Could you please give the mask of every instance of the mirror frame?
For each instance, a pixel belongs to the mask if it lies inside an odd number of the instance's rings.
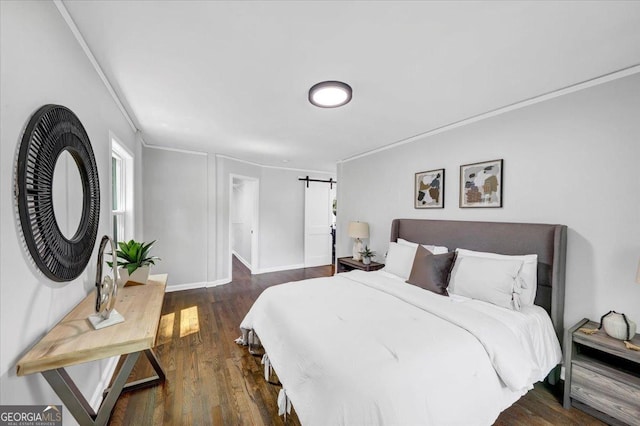
[[[98,172],[94,155],[88,135],[77,116],[69,109],[60,105],[49,104],[43,106],[35,112],[29,121],[22,138],[17,163],[15,193],[23,236],[31,256],[38,267],[47,277],[57,282],[70,281],[78,277],[84,270],[90,259],[97,236],[100,208],[100,193]],[[77,165],[83,190],[82,212],[79,226],[71,239],[67,239],[60,230],[54,214],[52,192],[54,168],[60,154],[67,150]]]

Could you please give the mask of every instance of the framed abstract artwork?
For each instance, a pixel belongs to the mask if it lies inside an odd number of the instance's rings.
[[[415,173],[414,206],[417,209],[444,208],[444,182],[445,170],[443,169],[434,170]]]
[[[459,206],[462,208],[497,208],[502,207],[503,203],[502,196],[503,178],[503,159],[470,164],[460,166],[460,191]]]

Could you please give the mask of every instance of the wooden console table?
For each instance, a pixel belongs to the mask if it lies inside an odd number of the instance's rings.
[[[156,385],[165,381],[165,374],[152,350],[155,344],[167,279],[167,274],[151,275],[146,285],[127,286],[118,291],[115,309],[125,318],[125,322],[94,331],[87,318],[90,314],[95,313],[95,290],[84,299],[30,350],[17,364],[17,376],[38,373],[42,374],[80,425],[105,425],[108,421],[117,399],[122,392]],[[64,369],[69,366],[126,354],[126,358],[115,378],[111,388],[107,389],[97,414],[92,408]],[[141,353],[145,354],[157,375],[130,383],[126,381]]]

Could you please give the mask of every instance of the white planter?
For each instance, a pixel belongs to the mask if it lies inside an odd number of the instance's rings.
[[[612,313],[604,318],[603,323],[603,327],[606,333],[610,336],[617,339],[622,340],[627,340],[627,329],[626,324],[622,315],[618,313]],[[633,338],[636,332],[636,323],[627,318],[629,323],[629,327],[630,335],[629,339]]]
[[[118,283],[120,287],[123,287],[126,283],[130,282],[136,284],[145,284],[147,283],[150,271],[150,266],[148,265],[137,268],[130,276],[128,273],[127,269],[123,267],[119,268],[119,278]]]
[[[369,257],[363,257],[362,262],[364,263],[362,264],[369,265],[371,262],[371,258]]]

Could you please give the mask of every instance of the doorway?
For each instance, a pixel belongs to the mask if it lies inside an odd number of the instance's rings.
[[[229,270],[233,275],[233,256],[243,264],[254,274],[259,273],[258,232],[259,204],[259,180],[255,178],[230,174],[229,201]]]

